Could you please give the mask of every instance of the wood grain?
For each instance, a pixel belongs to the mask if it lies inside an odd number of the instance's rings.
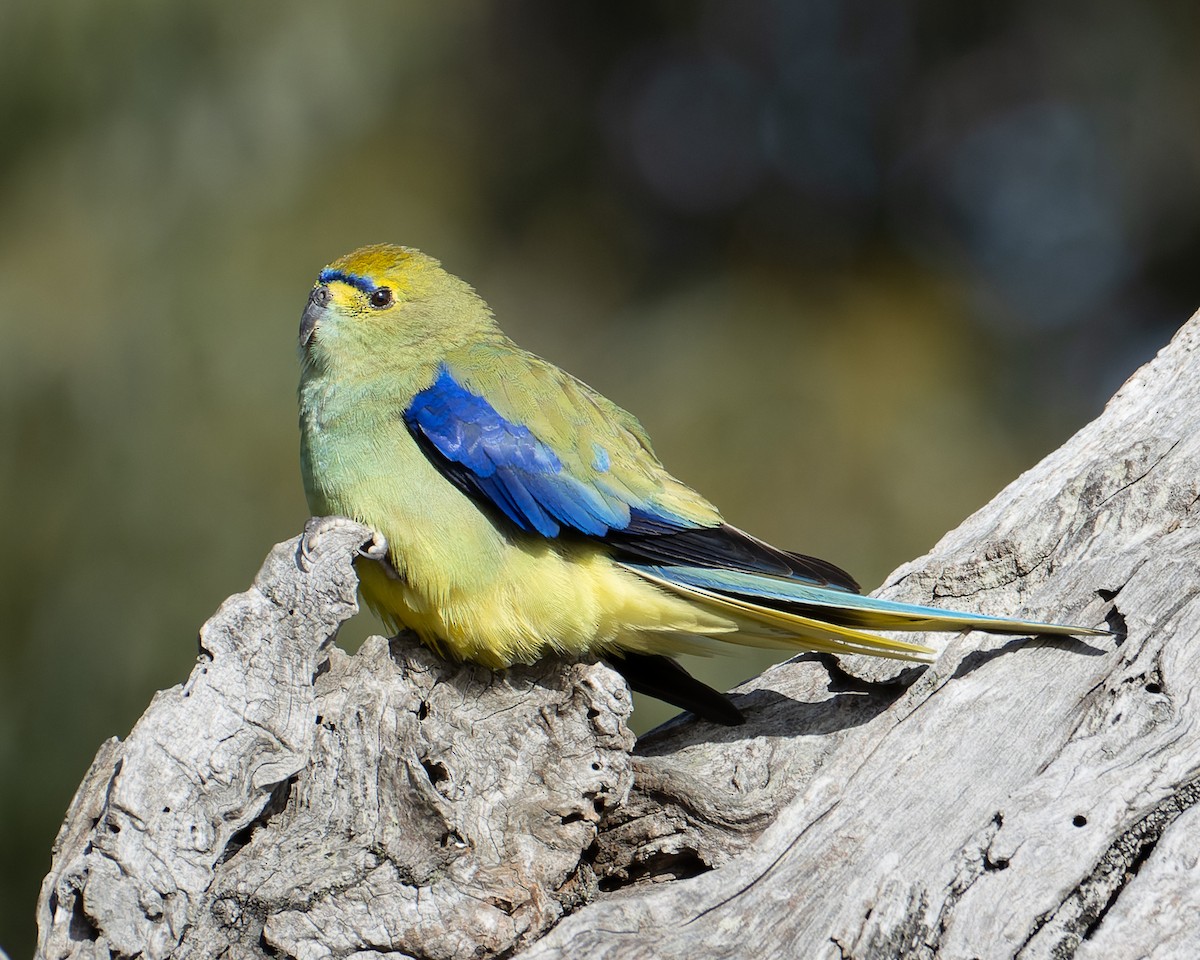
[[[187,683],[158,695],[125,741],[104,743],[67,814],[39,903],[40,957],[513,957],[1112,958],[1200,956],[1200,700],[1191,690],[1200,665],[1200,319],[1193,318],[1159,356],[1130,379],[1099,417],[920,558],[896,571],[881,593],[898,599],[1114,629],[1113,639],[1061,640],[969,634],[933,640],[945,649],[931,668],[807,655],[772,669],[736,691],[747,725],[725,729],[682,718],[632,744],[625,684],[602,664],[551,661],[502,673],[443,663],[407,638],[369,640],[353,658],[330,646],[339,624],[355,610],[353,559],[371,532],[348,522],[328,533],[307,562],[300,537],[274,549],[251,590],[227,601],[202,631],[200,661]]]

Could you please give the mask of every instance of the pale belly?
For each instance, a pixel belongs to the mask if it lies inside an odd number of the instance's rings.
[[[408,627],[442,655],[498,667],[535,660],[548,654],[597,655],[623,650],[646,652],[714,652],[714,643],[706,638],[736,631],[734,622],[653,584],[617,565],[600,549],[573,545],[562,552],[554,546],[534,544],[532,548],[512,545],[501,569],[464,581],[458,589],[443,589],[447,576],[409,567],[411,577],[400,577],[377,562],[360,561],[359,572],[364,599],[392,628]]]

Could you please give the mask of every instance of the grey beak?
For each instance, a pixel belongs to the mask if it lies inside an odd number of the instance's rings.
[[[317,285],[312,291],[302,315],[299,332],[299,342],[302,347],[307,347],[311,341],[330,300],[330,294],[328,288],[323,285]]]

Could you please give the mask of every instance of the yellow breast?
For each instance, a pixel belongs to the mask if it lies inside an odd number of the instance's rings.
[[[421,639],[444,656],[474,661],[496,668],[533,661],[549,653],[600,655],[622,649],[644,652],[713,652],[714,644],[705,637],[734,632],[735,622],[661,589],[612,562],[603,549],[585,544],[562,546],[532,539],[511,545],[502,568],[451,589],[444,589],[445,579],[426,569],[415,579],[397,577],[377,562],[360,561],[359,571],[364,599],[391,628],[412,628]]]

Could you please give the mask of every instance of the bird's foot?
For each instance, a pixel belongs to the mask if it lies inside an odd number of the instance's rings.
[[[385,536],[377,530],[372,530],[372,537],[359,548],[359,555],[372,560],[385,561],[388,555],[388,542]]]
[[[336,516],[310,518],[307,522],[300,542],[298,559],[301,567],[305,572],[311,571],[315,564],[323,543],[332,533],[349,528],[362,528],[362,524],[344,517]],[[359,547],[358,554],[372,560],[386,560],[388,546],[386,538],[380,533],[372,530],[370,538]]]

